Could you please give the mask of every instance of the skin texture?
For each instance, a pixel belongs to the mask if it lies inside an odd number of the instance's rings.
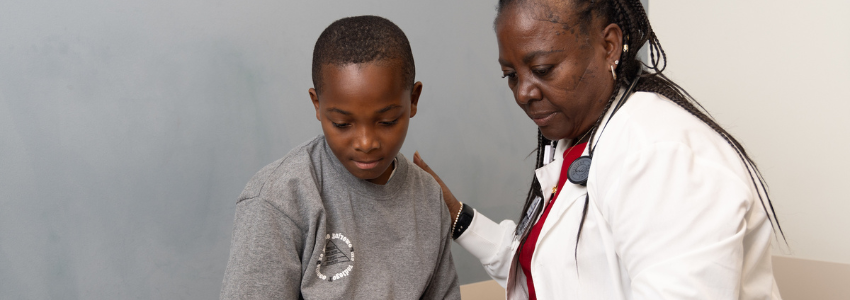
[[[410,120],[415,114],[423,83],[417,82],[411,87],[402,82],[401,69],[396,63],[379,61],[359,64],[349,64],[341,66],[327,65],[322,67],[323,92],[319,95],[313,87],[309,89],[310,97],[316,110],[316,118],[321,122],[323,132],[333,153],[351,174],[358,178],[382,185],[388,181],[393,169],[392,163],[402,146],[406,136]]]
[[[528,1],[504,9],[497,20],[495,26],[499,48],[499,62],[517,103],[538,126],[545,137],[552,140],[585,138],[575,143],[584,142],[590,137],[584,134],[591,130],[613,92],[615,81],[609,68],[620,58],[622,46],[622,31],[617,24],[607,24],[597,16],[588,26],[579,26],[576,17],[571,14],[569,4],[550,1]],[[436,179],[443,189],[444,199],[454,221],[461,207],[460,203],[441,179],[416,152],[413,161]]]

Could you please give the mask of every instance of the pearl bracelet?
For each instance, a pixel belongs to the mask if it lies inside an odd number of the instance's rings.
[[[460,216],[464,205],[462,202],[459,202],[461,205],[459,210],[453,223],[452,224],[452,228],[450,234],[453,235],[455,231],[455,227]]]

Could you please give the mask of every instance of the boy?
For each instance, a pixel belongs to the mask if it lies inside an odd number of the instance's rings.
[[[422,84],[414,81],[415,70],[410,46],[404,33],[388,19],[372,16],[360,16],[338,20],[325,29],[315,45],[313,57],[313,87],[309,92],[324,134],[294,149],[281,159],[265,167],[252,178],[238,199],[230,256],[221,293],[223,299],[461,299],[450,250],[450,221],[439,186],[431,176],[411,163],[399,152],[406,135],[410,118],[415,115]]]

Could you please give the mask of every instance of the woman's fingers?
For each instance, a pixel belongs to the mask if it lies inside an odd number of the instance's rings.
[[[418,166],[427,172],[439,182],[441,182],[439,178],[436,174],[421,158],[421,157],[417,150],[414,154],[413,158],[413,162]]]
[[[441,186],[443,190],[444,194],[450,193],[449,192],[447,186],[445,185],[441,179],[422,159],[417,150],[414,154],[413,162],[432,176]]]
[[[455,220],[457,215],[460,210],[460,203],[453,195],[447,186],[433,170],[426,164],[417,151],[413,155],[413,162],[418,166],[431,175],[438,183],[441,187],[443,193],[443,197],[449,211],[450,211],[452,220]]]

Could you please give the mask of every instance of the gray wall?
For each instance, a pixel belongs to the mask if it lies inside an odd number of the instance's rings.
[[[417,63],[417,78],[425,84],[418,115],[414,118],[403,153],[410,158],[416,149],[451,185],[457,196],[497,220],[517,217],[531,173],[532,160],[525,157],[535,147],[535,127],[515,105],[496,62],[497,52],[492,25],[495,1],[210,1],[187,0],[93,1],[1,0],[0,8],[0,207],[0,299],[216,299],[228,253],[236,197],[254,172],[321,131],[308,98],[312,46],[322,29],[335,19],[358,14],[378,14],[393,20],[409,35]],[[477,261],[462,249],[453,249],[462,284],[487,279]]]

